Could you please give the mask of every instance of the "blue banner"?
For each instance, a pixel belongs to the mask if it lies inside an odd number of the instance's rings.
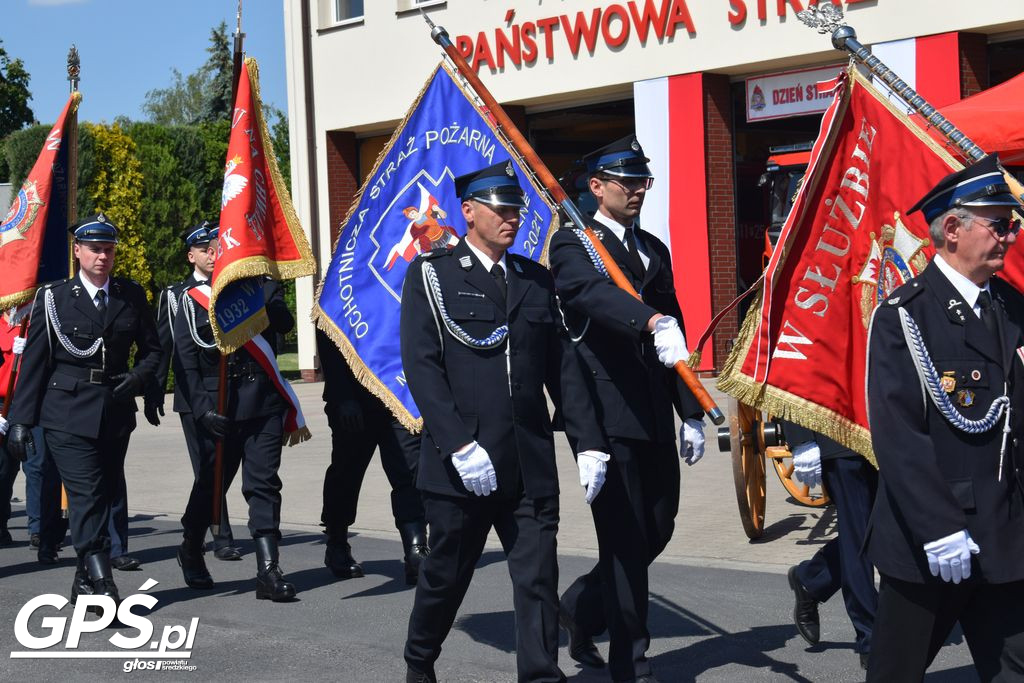
[[[411,430],[421,427],[420,415],[406,384],[400,357],[399,324],[402,284],[410,262],[419,254],[442,246],[452,248],[467,230],[454,189],[454,177],[512,158],[511,150],[444,67],[439,67],[397,130],[362,187],[356,203],[342,227],[314,307],[314,320],[340,347],[359,381],[387,405],[394,415]],[[514,159],[528,205],[521,211],[520,230],[511,252],[539,261],[545,249],[551,228],[556,225],[554,209],[546,203],[526,168]]]

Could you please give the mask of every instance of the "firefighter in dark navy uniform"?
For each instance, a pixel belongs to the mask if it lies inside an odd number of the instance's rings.
[[[162,347],[161,361],[157,371],[155,381],[147,388],[144,405],[145,416],[152,425],[158,426],[164,413],[165,390],[173,356],[173,321],[177,314],[181,294],[191,286],[211,280],[215,259],[215,250],[212,245],[218,234],[218,225],[209,221],[204,221],[184,231],[183,238],[188,262],[193,266],[193,271],[184,279],[163,289],[158,300],[156,321]],[[198,474],[203,453],[197,431],[198,427],[185,393],[185,383],[176,380],[173,403],[173,410],[179,414],[194,477]],[[228,517],[226,496],[221,505],[221,516],[222,522],[219,532],[211,528],[214,542],[214,554],[218,559],[230,561],[241,559],[241,554],[235,546]],[[175,364],[175,377],[181,376],[180,367]],[[232,479],[235,473],[230,472],[227,479]]]
[[[515,239],[525,198],[511,162],[503,162],[456,179],[455,186],[468,227],[466,238],[450,251],[438,249],[415,259],[406,274],[401,307],[401,357],[410,389],[424,420],[417,485],[422,490],[432,549],[421,566],[405,649],[408,682],[435,681],[434,665],[465,594],[491,527],[496,530],[506,555],[513,586],[519,681],[565,681],[557,663],[557,574],[558,482],[551,423],[543,390],[546,385],[556,406],[562,406],[567,431],[575,436],[583,457],[607,461],[606,446],[592,425],[596,418],[579,366],[564,351],[565,338],[559,325],[551,275],[542,265],[508,252]]]
[[[365,473],[375,450],[379,449],[381,463],[392,489],[391,498],[392,513],[403,544],[405,579],[408,585],[416,585],[420,565],[429,551],[423,505],[414,481],[419,459],[419,439],[394,418],[380,399],[359,383],[337,345],[321,330],[317,330],[316,337],[319,358],[324,377],[324,408],[332,434],[331,462],[324,475],[322,518],[327,536],[324,565],[339,579],[363,577],[362,566],[353,558],[348,539],[348,528],[355,522],[359,495]]]
[[[680,485],[673,405],[682,421],[679,455],[691,466],[704,455],[702,409],[671,367],[688,356],[669,252],[661,241],[635,224],[647,192],[654,180],[637,137],[629,135],[585,156],[590,191],[599,206],[589,224],[641,297],[640,301],[611,282],[588,249],[583,231],[559,230],[550,246],[551,269],[574,344],[574,356],[582,366],[599,416],[599,430],[609,442],[611,459],[595,470],[605,478],[604,487],[591,506],[599,545],[599,561],[592,571],[573,582],[561,598],[560,621],[570,634],[570,657],[590,667],[605,666],[592,638],[607,629],[610,635],[609,666],[613,680],[654,679],[645,654],[650,640],[648,629],[648,567],[670,541],[678,508]]]
[[[152,313],[142,287],[132,280],[109,276],[115,261],[117,229],[102,213],[72,226],[74,253],[81,269],[75,277],[41,288],[34,302],[30,328],[18,386],[8,417],[12,425],[8,438],[8,450],[22,460],[35,447],[30,429],[39,424],[68,494],[71,535],[79,559],[70,599],[75,602],[79,594],[101,594],[120,599],[111,572],[109,522],[114,499],[124,495],[124,461],[131,433],[136,425],[136,398],[151,381],[159,361],[160,346]],[[134,346],[134,367],[127,367]]]
[[[228,357],[227,414],[217,413],[220,352],[215,344],[207,309],[193,300],[190,290],[201,287],[208,293],[208,285],[198,284],[182,293],[174,323],[174,353],[182,374],[176,379],[184,383],[183,391],[197,425],[197,441],[204,454],[182,519],[183,541],[177,552],[186,585],[204,590],[214,586],[203,557],[205,534],[212,520],[216,439],[224,442],[224,490],[231,486],[230,475],[242,467],[242,491],[249,508],[249,530],[255,542],[257,558],[256,598],[287,602],[295,597],[295,587],[285,579],[279,563],[280,517],[282,483],[278,474],[284,434],[284,416],[288,407],[269,374],[244,347]],[[270,326],[261,332],[275,356],[277,337],[293,329],[295,321],[284,299],[283,288],[279,282],[268,278],[263,280],[264,300]]]
[[[981,680],[1024,680],[1024,450],[1024,297],[996,275],[1017,238],[1020,224],[1010,211],[1018,206],[994,157],[988,157],[943,179],[910,210],[924,213],[937,254],[920,275],[893,292],[874,312],[869,334],[867,398],[873,449],[879,465],[879,488],[868,527],[865,552],[882,577],[868,669],[868,681],[919,681],[956,622],[960,624]]]

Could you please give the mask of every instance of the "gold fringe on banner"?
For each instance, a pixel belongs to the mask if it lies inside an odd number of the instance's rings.
[[[282,444],[290,447],[309,440],[312,438],[312,434],[306,425],[296,430],[285,434],[282,439]]]
[[[877,468],[877,462],[872,448],[870,431],[833,411],[795,395],[772,386],[756,382],[749,376],[742,373],[741,368],[749,354],[759,320],[763,292],[759,292],[744,321],[733,349],[723,366],[723,371],[717,383],[718,388],[743,403],[772,415],[795,423],[820,433],[862,455]],[[851,63],[848,73],[846,98],[836,115],[837,119],[845,114],[854,86],[863,87],[915,136],[954,170],[963,168],[962,164],[876,89],[870,81]],[[816,191],[823,169],[821,165],[816,175],[805,184],[807,193]],[[789,251],[796,233],[792,231],[786,244],[781,246],[784,250],[782,257],[783,261],[790,256]],[[827,150],[834,145],[837,126],[830,132],[831,138],[825,142]],[[782,263],[773,273],[776,278],[781,275]],[[865,387],[852,387],[851,391],[861,391]],[[811,210],[810,205],[804,205],[804,211]],[[797,222],[805,220],[802,215]]]
[[[423,425],[423,418],[414,418],[392,391],[379,379],[360,357],[345,333],[335,324],[320,306],[325,279],[321,278],[310,316],[313,323],[333,341],[349,365],[357,381],[382,402],[397,420],[412,433],[421,432]],[[348,224],[359,205],[369,182],[375,177],[386,156],[404,133],[404,129],[415,112],[427,90],[439,70],[443,68],[461,93],[477,110],[500,144],[504,146],[511,158],[518,158],[513,147],[506,141],[500,131],[480,109],[472,94],[446,60],[442,60],[429,76],[389,140],[378,155],[371,170],[356,194],[346,214],[332,249],[332,259],[338,248]],[[546,266],[550,241],[558,224],[557,210],[548,203],[552,214],[539,261]],[[538,184],[532,174],[528,173],[527,178],[539,196],[545,197],[546,193]]]
[[[346,335],[323,310],[320,305],[326,278],[321,277],[310,316],[312,322],[333,341],[349,365],[357,381],[382,402],[395,418],[410,432],[417,433],[422,430],[422,419],[414,418],[394,394],[370,369],[360,357]],[[427,89],[441,65],[434,68],[401,121],[396,127],[391,137],[381,150],[348,209],[332,249],[332,260],[339,247],[347,226],[358,207],[369,183],[376,175],[385,158],[397,142],[409,120],[419,105]]]
[[[316,261],[281,175],[263,115],[259,83],[259,68],[255,58],[247,57],[244,63],[247,76],[250,81],[254,123],[260,134],[264,155],[275,195],[282,209],[288,231],[298,253],[298,258],[285,261],[280,261],[264,256],[252,256],[233,262],[218,274],[217,283],[211,288],[210,307],[214,311],[217,296],[229,285],[239,280],[267,276],[278,281],[312,275],[316,272]],[[245,342],[261,332],[269,325],[269,319],[264,311],[257,314],[227,334],[222,334],[218,325],[211,325],[217,345],[222,353],[232,353],[243,347]]]

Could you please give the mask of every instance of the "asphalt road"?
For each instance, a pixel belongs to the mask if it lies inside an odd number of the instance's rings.
[[[242,562],[222,562],[206,556],[217,585],[211,592],[185,588],[174,554],[181,533],[178,523],[191,479],[177,418],[169,414],[159,429],[143,423],[133,436],[127,467],[131,521],[130,552],[144,562],[141,572],[115,572],[123,599],[135,593],[149,578],[159,583],[145,591],[158,600],[150,615],[156,641],[165,628],[186,628],[197,617],[187,671],[123,671],[139,652],[118,653],[118,659],[9,659],[10,652],[26,650],[15,638],[16,615],[31,598],[46,593],[68,595],[75,561],[67,548],[58,567],[42,568],[27,547],[21,478],[17,481],[11,530],[18,544],[0,552],[0,681],[105,680],[121,677],[158,676],[166,680],[274,681],[303,679],[355,682],[404,680],[403,648],[413,590],[403,583],[400,545],[390,514],[389,488],[378,461],[373,463],[365,478],[352,545],[368,576],[339,583],[323,568],[323,536],[318,527],[323,471],[329,459],[329,438],[319,398],[321,385],[294,384],[315,439],[285,452],[281,474],[284,484],[282,564],[299,591],[298,600],[284,605],[254,599],[255,558],[243,524],[245,507],[236,484],[228,499],[236,538],[246,553]],[[809,649],[791,623],[793,600],[784,575],[788,566],[809,556],[835,533],[832,509],[816,510],[794,505],[770,472],[766,536],[753,544],[744,536],[737,517],[729,456],[718,453],[708,426],[708,455],[693,468],[682,467],[682,500],[674,538],[651,571],[650,657],[661,681],[861,681],[864,677],[851,646],[853,635],[839,595],[821,607],[822,643]],[[515,681],[515,642],[510,582],[499,546],[492,537],[436,668],[441,681]],[[597,552],[593,529],[564,439],[557,437],[562,516],[559,536],[561,587],[591,567]],[[957,634],[934,662],[926,681],[976,681],[966,647]],[[580,669],[566,654],[564,633],[559,661],[570,681],[608,681],[607,673]],[[29,634],[40,638],[50,632],[41,621],[46,616],[71,616],[71,610],[42,607],[27,620]],[[82,634],[78,651],[115,651],[108,641],[115,629]],[[68,651],[63,639],[46,652]],[[127,638],[138,634],[137,629],[121,629]]]

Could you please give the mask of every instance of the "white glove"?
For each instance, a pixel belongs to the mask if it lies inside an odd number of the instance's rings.
[[[662,316],[656,320],[653,333],[654,342],[660,362],[667,367],[674,367],[677,362],[688,360],[689,354],[684,336],[675,318],[668,316]]]
[[[599,451],[588,450],[580,452],[577,456],[577,461],[580,485],[586,488],[585,497],[586,504],[590,505],[599,493],[606,479],[607,463],[610,459],[610,455]]]
[[[821,453],[818,444],[814,440],[801,443],[793,452],[794,477],[810,487],[818,486],[821,482]]]
[[[483,447],[475,441],[452,454],[451,460],[467,491],[485,497],[497,489],[496,474],[488,454]]]
[[[9,424],[5,417],[0,416],[0,436],[5,436],[7,433],[9,428]]]
[[[980,548],[971,538],[967,530],[962,530],[943,538],[923,545],[930,571],[933,576],[941,576],[942,580],[947,582],[951,581],[957,585],[963,579],[969,578],[971,573],[971,555],[980,553]]]
[[[12,344],[12,351],[14,355],[21,355],[25,349],[27,338],[19,336],[14,336]]]
[[[700,419],[689,418],[684,421],[680,429],[680,456],[687,465],[691,466],[697,462],[703,457],[705,452],[704,421]]]

